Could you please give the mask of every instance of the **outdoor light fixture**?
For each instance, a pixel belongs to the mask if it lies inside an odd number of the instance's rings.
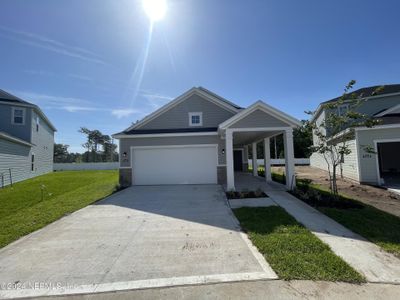
[[[225,154],[225,149],[222,149],[222,154]]]
[[[126,158],[127,156],[127,152],[123,152],[123,157]]]

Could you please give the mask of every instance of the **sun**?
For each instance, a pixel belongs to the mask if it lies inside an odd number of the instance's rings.
[[[167,5],[166,0],[142,0],[144,10],[148,16],[151,21],[153,22],[161,20],[165,15],[167,9]]]

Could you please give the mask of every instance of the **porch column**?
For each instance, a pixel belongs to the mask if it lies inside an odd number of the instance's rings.
[[[258,172],[257,155],[257,143],[252,143],[252,164],[253,172],[253,176],[258,176]]]
[[[264,141],[264,163],[265,175],[265,179],[266,181],[270,181],[272,180],[271,171],[271,163],[270,144],[270,138],[265,138]]]
[[[233,153],[233,135],[231,131],[230,130],[226,130],[226,135],[225,139],[226,143],[226,162],[227,182],[227,191],[235,190],[234,179],[234,174]]]
[[[285,159],[285,163],[286,185],[288,189],[292,189],[294,188],[296,184],[295,177],[295,168],[294,157],[293,136],[293,130],[291,127],[290,129],[286,129],[283,134],[284,145]]]

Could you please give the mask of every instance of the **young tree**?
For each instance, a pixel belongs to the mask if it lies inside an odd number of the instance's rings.
[[[337,177],[337,168],[341,166],[345,156],[349,155],[352,151],[349,147],[349,141],[354,140],[355,127],[361,126],[372,127],[379,123],[380,121],[356,110],[363,103],[363,95],[357,95],[350,92],[357,81],[352,80],[346,86],[343,94],[338,100],[326,103],[322,106],[325,110],[325,118],[320,124],[316,124],[316,121],[308,121],[307,125],[312,131],[316,137],[316,145],[310,147],[311,151],[318,153],[323,157],[327,165],[328,169],[330,184],[330,189],[335,198],[338,196]],[[379,87],[373,94],[378,93],[383,87]],[[316,112],[305,112],[312,115]],[[365,149],[370,152],[372,149]]]

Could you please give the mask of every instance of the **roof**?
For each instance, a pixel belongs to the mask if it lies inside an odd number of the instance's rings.
[[[400,114],[400,103],[389,108],[381,110],[382,111],[377,112],[374,116],[379,117],[387,116],[398,115]]]
[[[223,108],[236,114],[238,112],[243,108],[213,93],[202,87],[193,87],[181,95],[177,97],[152,113],[143,118],[143,119],[124,130],[125,132],[134,129],[139,128],[167,111],[176,105],[184,101],[194,94],[198,95],[209,101],[214,103]]]
[[[392,84],[388,85],[379,85],[361,88],[352,92],[347,93],[349,98],[351,95],[355,95],[358,97],[362,97],[362,98],[375,96],[391,94],[396,93],[400,93],[400,84]],[[340,99],[342,97],[340,96],[327,101],[320,103],[323,104],[334,102]],[[380,87],[384,87],[383,88],[380,92],[376,93],[375,94],[375,90]]]
[[[136,134],[134,135],[141,134],[150,134],[171,133],[185,133],[206,132],[217,132],[218,128],[216,127],[208,127],[206,128],[187,128],[167,129],[155,129],[139,130],[141,129],[136,130],[134,129],[126,131],[120,132],[123,134]]]
[[[36,105],[11,94],[1,89],[0,90],[0,104],[1,102],[5,103],[4,102],[8,104],[17,105],[27,107],[32,107],[46,122],[52,130],[56,131],[56,129],[40,108]]]
[[[11,135],[2,131],[0,131],[0,138],[16,143],[31,147],[34,145],[21,139],[17,137]]]
[[[367,87],[361,88],[357,90],[353,91],[351,91],[347,94],[348,98],[344,98],[346,99],[350,98],[353,94],[354,95],[359,98],[360,97],[365,98],[372,97],[376,97],[400,93],[400,84],[389,84],[387,85],[378,85]],[[320,103],[314,114],[311,119],[312,121],[316,119],[319,115],[325,103],[326,104],[331,103],[339,100],[342,96],[337,97]],[[375,94],[376,89],[380,88],[380,87],[384,88]],[[377,114],[380,113],[379,111]]]
[[[261,110],[270,115],[293,127],[297,127],[301,126],[301,122],[295,118],[269,105],[260,100],[259,100],[247,108],[242,110],[237,114],[228,119],[219,125],[219,129],[226,129],[240,120],[251,114],[253,112],[257,110]]]

